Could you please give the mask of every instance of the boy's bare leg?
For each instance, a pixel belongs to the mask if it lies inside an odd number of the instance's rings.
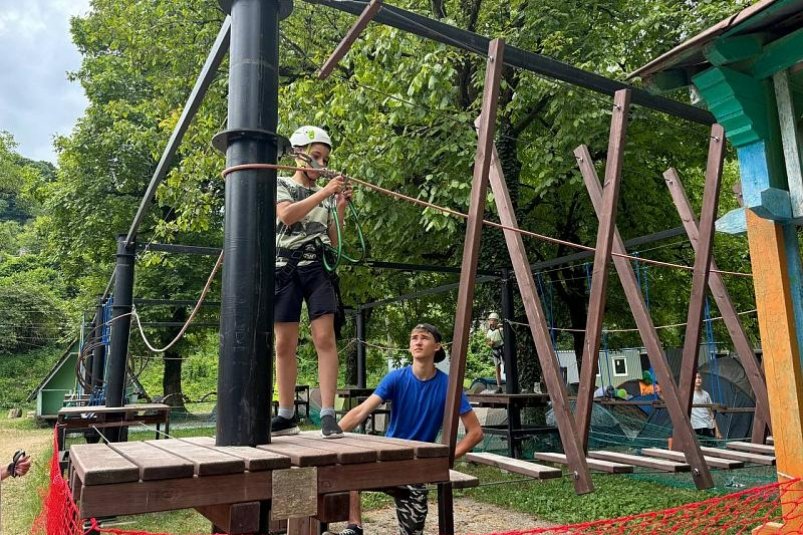
[[[311,322],[311,332],[314,345],[318,354],[319,384],[321,395],[322,408],[334,408],[335,394],[338,375],[338,357],[334,332],[334,314],[327,314],[317,318]]]
[[[297,377],[297,363],[296,352],[298,340],[299,327],[298,323],[283,322],[274,324],[276,360],[276,378],[278,390],[280,408],[294,408],[295,385]]]

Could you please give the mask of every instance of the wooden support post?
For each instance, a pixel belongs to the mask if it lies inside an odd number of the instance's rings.
[[[455,531],[454,525],[453,500],[453,488],[452,483],[441,483],[437,485],[438,503],[439,535],[454,535]]]
[[[803,476],[803,379],[797,333],[793,294],[801,290],[793,286],[787,256],[791,252],[796,253],[797,249],[789,246],[789,242],[797,239],[796,228],[784,229],[782,225],[759,217],[749,209],[747,215],[747,230],[763,354],[764,371],[766,375],[772,421],[778,479],[782,482]],[[788,489],[788,495],[781,500],[785,526],[778,533],[790,533],[803,529],[803,518],[796,503],[803,495],[803,483],[797,482]]]
[[[381,0],[371,0],[356,21],[318,72],[318,80],[324,80],[329,76],[337,64],[345,55],[359,36],[375,15],[381,9]]]
[[[532,272],[529,266],[521,234],[513,230],[505,230],[504,234],[518,283],[529,324],[556,419],[561,440],[569,467],[573,474],[575,490],[578,494],[593,492],[593,486],[581,442],[570,409],[568,395],[560,370],[543,309],[537,294]],[[490,181],[502,224],[509,227],[517,228],[518,224],[505,181],[500,161],[494,147]]]
[[[196,510],[208,519],[219,529],[228,534],[249,534],[258,532],[259,528],[260,514],[260,502],[249,502],[245,503],[212,505],[195,508]]]
[[[770,421],[766,382],[761,367],[751,343],[740,321],[737,313],[720,273],[714,271],[718,269],[713,257],[710,263],[710,271],[708,285],[716,303],[755,395],[756,401],[756,411],[753,426],[753,441],[764,442],[767,427]],[[693,249],[697,252],[699,241],[699,227],[684,188],[675,169],[671,168],[664,173],[664,177]]]
[[[578,393],[576,403],[576,420],[583,450],[588,452],[588,440],[596,377],[598,365],[601,334],[605,309],[608,278],[608,266],[610,261],[615,225],[630,101],[630,90],[620,90],[615,93],[602,198],[602,208],[600,212],[587,317]]]
[[[707,465],[704,460],[696,437],[691,427],[688,415],[682,407],[672,373],[665,358],[658,334],[648,312],[644,298],[631,264],[626,258],[615,256],[613,260],[618,275],[652,366],[660,383],[667,410],[673,425],[673,436],[678,449],[684,451],[687,463],[692,467],[692,473],[698,489],[712,488],[713,481]],[[581,146],[578,158],[578,162],[595,211],[599,214],[601,209],[602,189],[587,147]],[[626,254],[624,242],[616,229],[614,234],[613,253]]]
[[[495,38],[489,45],[478,145],[475,161],[470,202],[463,253],[453,338],[447,399],[444,416],[442,442],[450,448],[450,467],[454,467],[454,459],[460,402],[462,395],[469,335],[471,326],[473,301],[481,235],[488,183],[488,174],[491,163],[491,157],[497,112],[497,104],[503,64],[504,41]]]
[[[693,396],[695,376],[698,368],[700,335],[702,331],[702,318],[704,310],[706,291],[708,284],[714,233],[714,228],[717,212],[725,147],[725,135],[723,127],[715,123],[711,129],[702,208],[699,226],[699,233],[693,270],[692,287],[687,318],[679,381],[679,391],[684,411],[690,413]]]

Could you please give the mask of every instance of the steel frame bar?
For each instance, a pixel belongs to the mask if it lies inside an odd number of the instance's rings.
[[[611,96],[620,89],[631,89],[633,103],[653,109],[694,122],[709,125],[714,123],[714,118],[708,111],[652,94],[646,91],[572,66],[548,57],[511,46],[507,46],[505,64]],[[381,10],[374,16],[374,21],[391,26],[428,39],[482,55],[487,52],[490,39],[475,33],[384,3]],[[355,15],[360,15],[368,3],[354,0],[304,0],[309,3],[328,7]]]
[[[499,90],[502,76],[504,43],[501,39],[495,39],[489,45],[488,56],[475,161],[461,268],[460,283],[458,292],[447,398],[444,416],[442,442],[450,448],[450,467],[453,467],[461,397],[463,393],[463,383],[471,324],[476,275],[488,184],[488,175],[491,165],[491,159],[496,121]]]
[[[717,212],[725,147],[726,143],[724,129],[720,124],[714,124],[711,129],[702,208],[699,226],[698,238],[695,249],[696,253],[692,278],[692,286],[687,317],[679,381],[679,391],[684,410],[690,412],[694,389],[695,375],[698,367],[699,351],[706,291],[708,285],[714,234],[714,228]]]
[[[714,483],[689,420],[689,416],[682,405],[678,395],[677,387],[662,348],[658,334],[648,312],[645,301],[631,264],[627,259],[615,256],[613,260],[617,273],[633,315],[651,364],[661,385],[662,392],[673,427],[673,435],[680,450],[684,451],[687,462],[691,467],[695,484],[698,489],[712,488]],[[595,210],[599,215],[601,208],[602,189],[587,146],[581,146],[579,150],[578,162],[590,197]],[[613,252],[625,253],[625,247],[618,230],[614,230]]]
[[[595,381],[598,365],[601,334],[603,325],[608,281],[608,268],[611,258],[617,210],[630,103],[630,90],[620,90],[615,94],[612,115],[604,182],[602,188],[602,197],[590,292],[583,351],[575,413],[583,451],[588,452],[588,439]],[[580,156],[577,148],[575,155]]]
[[[768,426],[770,421],[768,396],[765,377],[749,339],[740,321],[736,310],[720,273],[716,272],[718,268],[713,257],[710,263],[710,271],[708,283],[712,295],[717,305],[743,367],[756,397],[756,418],[754,422],[754,439],[756,430]],[[664,178],[693,248],[697,251],[699,240],[699,229],[697,220],[678,174],[675,168],[671,168],[664,173]],[[761,429],[762,436],[766,430]],[[763,436],[760,441],[765,441]]]

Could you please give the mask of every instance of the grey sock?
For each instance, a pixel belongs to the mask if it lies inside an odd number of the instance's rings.
[[[294,407],[289,408],[283,407],[279,407],[278,412],[278,416],[279,416],[286,419],[292,419],[294,415]]]
[[[335,411],[333,407],[330,407],[326,408],[322,408],[320,412],[320,416],[323,417],[327,415],[334,417],[335,417]]]

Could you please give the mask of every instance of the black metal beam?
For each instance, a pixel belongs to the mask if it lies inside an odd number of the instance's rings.
[[[694,122],[710,125],[716,120],[708,111],[652,94],[624,83],[606,78],[595,73],[589,72],[545,56],[507,45],[504,56],[504,64],[611,96],[618,90],[628,88],[632,90],[632,103],[637,104]],[[400,29],[416,35],[472,52],[486,57],[490,39],[485,37],[391,5],[383,2],[382,7],[374,17],[374,21]],[[304,0],[309,3],[326,6],[356,15],[361,13],[369,3],[354,0]]]
[[[219,256],[221,248],[175,244],[151,243],[149,244],[141,244],[136,248],[141,251],[144,250],[175,253],[211,256]]]
[[[198,300],[158,299],[135,298],[133,302],[135,306],[195,306]],[[209,301],[205,300],[201,306],[220,306],[221,302],[219,301]]]
[[[367,303],[356,307],[358,309],[365,309],[374,308],[396,302],[415,299],[421,297],[443,293],[457,289],[461,285],[458,283],[451,283],[433,288],[414,292],[395,297],[385,299]],[[499,280],[498,276],[481,276],[476,278],[475,284]]]
[[[181,327],[186,323],[182,322],[160,321],[156,321],[154,322],[141,322],[142,327],[160,328],[162,327],[166,328],[171,327]],[[220,324],[215,322],[216,323],[208,322],[194,322],[189,325],[189,327],[212,327],[219,328]]]
[[[179,119],[173,131],[141,202],[127,235],[126,244],[132,243],[141,223],[158,187],[165,177],[175,154],[191,122],[201,105],[208,88],[211,84],[223,59],[229,48],[231,24],[231,18],[227,16],[223,23],[204,65]]]

